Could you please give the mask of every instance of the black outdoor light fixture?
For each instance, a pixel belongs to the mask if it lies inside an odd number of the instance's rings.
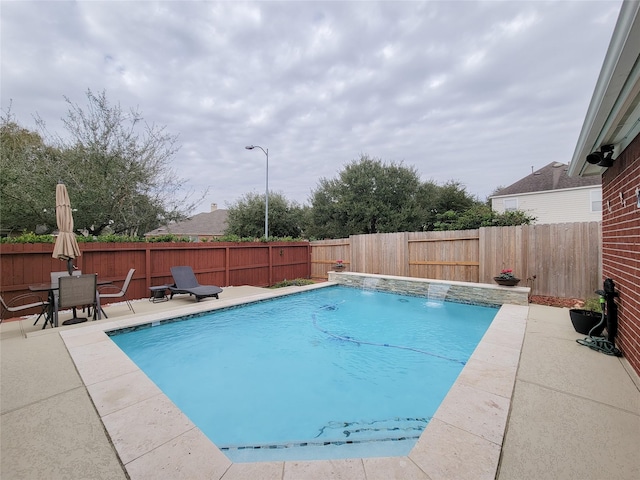
[[[586,160],[588,163],[607,168],[613,166],[613,160],[612,158],[614,150],[614,145],[604,145],[600,147],[600,151],[597,151],[587,155]]]

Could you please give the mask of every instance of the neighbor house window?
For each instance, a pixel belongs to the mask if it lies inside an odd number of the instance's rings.
[[[590,198],[591,212],[601,212],[602,210],[602,194],[600,190],[591,190],[590,193]]]
[[[518,202],[516,198],[512,199],[504,199],[503,202],[505,212],[512,211],[516,211],[518,208]]]

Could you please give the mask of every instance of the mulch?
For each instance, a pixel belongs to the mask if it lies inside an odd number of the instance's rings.
[[[583,299],[573,298],[566,298],[547,296],[532,295],[530,298],[530,303],[541,305],[557,307],[572,308],[580,308],[584,303]]]

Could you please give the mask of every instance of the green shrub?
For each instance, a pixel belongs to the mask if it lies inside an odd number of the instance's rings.
[[[221,237],[212,238],[209,242],[229,242],[240,243],[254,242],[257,240],[252,237],[241,237],[237,235],[232,234],[228,234]]]
[[[105,235],[93,236],[76,236],[78,243],[115,243],[144,242],[145,240],[139,237],[127,236],[128,235],[106,234]]]
[[[14,237],[8,237],[0,238],[0,243],[18,244],[31,243],[55,243],[55,237],[49,234],[47,235],[38,235],[34,233],[30,232],[23,232],[20,236]]]
[[[274,288],[279,288],[291,286],[302,286],[309,285],[314,283],[313,280],[301,278],[297,278],[299,279],[290,280],[286,280],[286,279],[282,281],[277,283],[270,287],[271,288],[276,289]]]
[[[77,243],[91,243],[96,242],[111,243],[134,242],[144,242],[145,240],[139,237],[134,237],[123,235],[107,234],[109,235],[93,236],[88,236],[76,235]],[[26,232],[16,237],[10,237],[0,238],[0,243],[16,244],[37,243],[55,243],[56,236],[50,234],[44,235],[39,235],[30,232]]]
[[[137,242],[160,243],[174,243],[183,242],[187,243],[192,242],[191,238],[178,236],[173,234],[160,235],[146,238],[114,234],[108,234],[97,236],[88,236],[76,235],[76,238],[79,243],[90,243],[94,242],[111,243]],[[30,232],[23,232],[20,236],[0,238],[0,243],[13,243],[17,244],[28,243],[55,243],[55,236],[50,234],[44,235],[40,235]],[[260,239],[249,237],[240,237],[236,235],[226,235],[222,237],[209,240],[209,242],[233,242],[238,243],[265,242],[264,238]],[[304,241],[304,239],[288,237],[269,237],[270,242],[280,241],[281,242],[295,242]]]
[[[583,308],[584,310],[588,310],[600,313],[602,312],[602,306],[600,302],[600,297],[590,297],[585,300]]]
[[[234,242],[238,243],[255,242],[260,242],[265,243],[267,240],[263,237],[259,238],[251,237],[241,237],[237,235],[233,234],[228,234],[221,237],[212,238],[208,241],[213,242]],[[296,242],[305,241],[307,240],[302,238],[284,237],[274,237],[270,236],[268,240],[270,242]]]
[[[182,237],[171,234],[167,234],[165,235],[161,235],[149,237],[146,238],[146,242],[151,243],[177,243],[181,242],[188,243],[192,241],[187,237]]]

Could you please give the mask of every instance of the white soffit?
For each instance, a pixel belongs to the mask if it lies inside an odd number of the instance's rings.
[[[613,158],[618,156],[640,132],[640,15],[640,2],[625,0],[623,4],[603,64],[568,171],[568,176],[586,176],[600,174],[606,169],[586,162],[586,155],[599,150],[602,145],[614,144],[615,148]]]

